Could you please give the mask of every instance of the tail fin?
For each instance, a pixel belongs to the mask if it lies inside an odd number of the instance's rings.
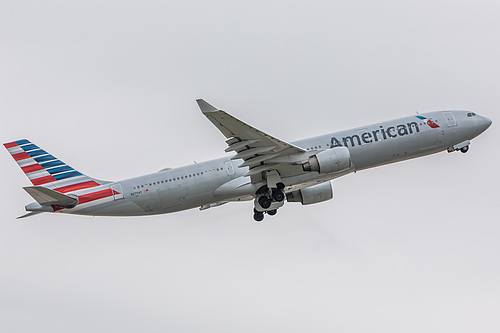
[[[87,176],[77,171],[71,167],[27,140],[24,139],[3,144],[34,186],[40,186],[55,190],[61,193],[65,193],[87,188],[95,187],[107,183]]]

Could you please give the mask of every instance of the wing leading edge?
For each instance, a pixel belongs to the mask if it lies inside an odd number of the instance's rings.
[[[202,99],[198,99],[197,102],[202,112],[221,132],[229,140],[225,140],[229,147],[224,151],[229,152],[233,151],[237,154],[230,158],[234,160],[241,159],[244,161],[239,167],[249,167],[249,171],[244,176],[256,176],[266,171],[277,170],[283,176],[288,176],[303,173],[300,163],[308,158],[308,154],[307,150],[274,137],[259,130],[243,122],[224,111],[218,109],[208,103]]]

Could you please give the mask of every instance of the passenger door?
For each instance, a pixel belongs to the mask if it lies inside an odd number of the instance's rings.
[[[443,115],[446,121],[448,127],[453,127],[458,125],[458,124],[452,112],[443,112]]]

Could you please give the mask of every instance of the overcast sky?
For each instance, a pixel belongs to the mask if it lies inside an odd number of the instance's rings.
[[[473,142],[468,154],[444,153],[348,175],[333,182],[336,199],[310,207],[288,202],[275,217],[256,225],[252,218],[252,203],[231,204],[201,212],[194,210],[166,215],[136,218],[96,218],[47,214],[16,222],[31,199],[21,188],[30,184],[6,151],[1,155],[0,286],[0,331],[10,332],[498,332],[500,324],[500,250],[498,153],[500,110],[500,4],[496,1],[210,1],[0,1],[0,138],[2,143],[27,138],[78,170],[98,179],[118,180],[224,156],[225,139],[199,111],[194,99],[202,98],[286,142],[426,111],[453,109],[470,109],[493,120],[493,126]]]

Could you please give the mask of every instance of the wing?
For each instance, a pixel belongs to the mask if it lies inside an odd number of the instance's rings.
[[[243,122],[222,110],[217,109],[202,99],[198,99],[197,102],[202,112],[222,133],[227,139],[228,148],[224,151],[229,152],[233,151],[237,153],[230,159],[234,160],[241,159],[244,161],[239,167],[247,167],[250,169],[244,176],[255,176],[259,175],[263,172],[271,170],[276,170],[280,173],[281,177],[293,176],[304,172],[301,165],[308,157],[308,152],[304,149],[276,138],[257,129]]]

